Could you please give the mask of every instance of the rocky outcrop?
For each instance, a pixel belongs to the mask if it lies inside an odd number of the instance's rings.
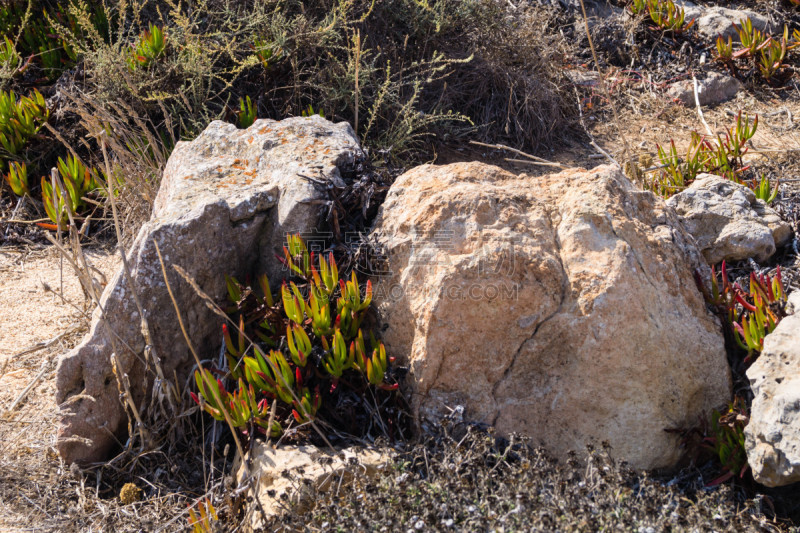
[[[201,358],[211,356],[220,343],[219,319],[183,280],[169,266],[178,264],[218,303],[225,302],[225,273],[241,277],[268,270],[276,281],[280,272],[273,253],[280,250],[287,232],[309,233],[317,227],[319,206],[312,204],[324,195],[304,176],[320,180],[340,180],[339,167],[349,165],[362,155],[354,133],[348,123],[334,124],[318,117],[289,119],[282,121],[260,120],[244,131],[222,122],[213,122],[195,141],[178,143],[167,164],[151,218],[140,231],[128,255],[134,287],[130,287],[120,271],[104,290],[100,306],[104,312],[96,311],[89,334],[79,346],[60,359],[57,371],[57,400],[62,410],[57,448],[66,462],[83,462],[102,459],[126,430],[127,418],[121,402],[118,382],[129,381],[132,398],[140,410],[146,409],[150,399],[165,392],[152,389],[154,373],[159,365],[166,380],[181,382],[194,363],[177,323],[175,310],[167,292],[155,246],[156,242],[168,268],[170,283],[193,343]],[[141,303],[152,334],[152,345],[145,345],[133,289]],[[113,368],[110,354],[116,353],[117,367]]]
[[[234,468],[239,486],[244,485],[247,478],[253,479],[249,494],[252,498],[242,522],[245,531],[264,531],[266,521],[290,509],[292,513],[304,514],[311,511],[316,502],[308,496],[323,492],[345,490],[356,477],[362,482],[378,475],[391,458],[390,449],[374,450],[351,447],[331,453],[312,446],[282,446],[274,448],[270,445],[257,440],[250,453],[250,469],[246,469],[238,455]]]
[[[752,404],[749,424],[745,427],[746,449],[749,463],[756,481],[771,488],[800,482],[800,291],[796,291],[789,296],[788,311],[792,314],[781,321],[773,332],[766,336],[762,353],[747,371],[754,397]]]
[[[778,247],[784,245],[791,237],[792,229],[777,213],[756,197],[748,187],[711,174],[700,174],[688,188],[670,198],[667,202],[683,218],[686,228],[694,237],[708,264],[715,264],[725,260],[729,261],[754,258],[758,261],[765,261],[774,254]]]
[[[711,71],[702,80],[698,80],[697,98],[701,106],[714,105],[733,98],[743,86],[737,79],[731,76]],[[669,97],[680,102],[685,106],[692,107],[696,105],[694,90],[694,82],[691,78],[672,83],[666,92]]]
[[[699,414],[729,402],[730,377],[719,324],[707,311],[692,274],[704,261],[673,211],[651,193],[640,191],[613,167],[571,170],[541,177],[517,176],[481,163],[461,163],[439,167],[427,165],[406,172],[392,185],[373,232],[386,254],[387,273],[374,287],[385,328],[382,334],[389,352],[409,364],[412,406],[417,413],[435,418],[457,405],[465,405],[468,418],[492,424],[502,433],[524,432],[563,458],[569,450],[582,451],[589,440],[610,442],[614,455],[641,469],[671,466],[681,455],[676,438],[663,430],[695,423]]]

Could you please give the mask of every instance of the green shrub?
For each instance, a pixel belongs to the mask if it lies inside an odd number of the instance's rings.
[[[166,43],[164,34],[161,28],[151,23],[146,31],[140,35],[138,41],[131,51],[131,55],[128,62],[130,70],[134,71],[138,68],[147,68],[156,60],[164,55],[166,47]]]
[[[249,95],[245,99],[239,98],[239,109],[237,115],[238,128],[245,129],[254,123],[257,118],[257,110],[253,105]]]
[[[15,45],[20,55],[33,61],[41,68],[45,77],[50,80],[57,78],[64,70],[73,67],[79,58],[69,42],[86,38],[86,30],[90,25],[92,32],[109,36],[109,22],[102,2],[73,0],[66,2],[52,2],[44,0],[11,0],[0,7],[0,32]]]
[[[20,197],[30,193],[28,182],[27,167],[25,163],[11,162],[9,165],[9,171],[5,177],[6,181],[14,193],[15,194]]]
[[[35,89],[30,95],[18,98],[13,91],[0,91],[0,144],[8,156],[14,156],[20,153],[30,139],[37,134],[49,117],[49,113],[43,96]]]
[[[710,434],[704,440],[706,447],[712,451],[722,467],[723,474],[709,482],[707,486],[714,486],[724,482],[735,476],[743,478],[749,467],[745,445],[744,428],[750,420],[747,408],[743,399],[737,396],[727,409],[724,414],[716,410],[712,410]]]

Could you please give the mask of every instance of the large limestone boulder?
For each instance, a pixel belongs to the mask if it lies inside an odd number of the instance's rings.
[[[517,176],[481,163],[461,163],[444,166],[421,166],[400,176],[391,188],[373,231],[385,250],[389,273],[374,287],[386,329],[381,333],[390,353],[409,363],[412,407],[419,415],[436,417],[461,404],[469,418],[492,424],[502,433],[528,433],[562,458],[570,450],[582,451],[588,440],[609,441],[615,455],[642,469],[672,466],[681,454],[676,437],[663,430],[694,424],[700,414],[729,402],[730,376],[719,324],[708,312],[693,280],[693,271],[702,264],[701,255],[672,210],[652,194],[638,190],[614,167],[571,170],[541,177]]]
[[[752,258],[758,261],[765,261],[774,254],[778,247],[788,242],[792,233],[791,226],[781,219],[779,215],[764,202],[756,198],[752,190],[745,186],[715,175],[701,174],[684,190],[670,198],[667,202],[683,218],[686,228],[694,237],[707,262],[712,265],[725,260],[731,261]]]
[[[194,363],[177,323],[175,310],[168,294],[154,244],[158,245],[167,265],[180,265],[217,303],[225,303],[225,273],[241,277],[268,270],[275,280],[280,271],[273,254],[281,249],[287,232],[309,233],[317,227],[319,206],[314,204],[323,194],[301,175],[321,180],[341,180],[339,167],[353,164],[362,154],[352,129],[347,123],[335,124],[315,116],[281,121],[260,120],[244,131],[224,122],[213,122],[195,141],[178,143],[168,161],[150,221],[143,226],[128,254],[134,288],[127,283],[120,270],[102,294],[101,310],[96,311],[90,332],[81,344],[60,359],[57,371],[57,400],[62,406],[58,448],[66,463],[101,460],[127,429],[127,418],[120,400],[119,382],[129,380],[132,398],[140,410],[148,409],[158,359],[165,379],[181,383]],[[220,343],[219,318],[210,311],[192,288],[169,268],[170,281],[191,339],[201,358],[212,356]],[[146,347],[132,290],[136,290],[152,334],[152,345]],[[112,369],[111,356],[115,351],[118,367]]]
[[[750,422],[745,428],[746,448],[748,459],[755,480],[769,487],[783,486],[800,481],[800,291],[796,291],[789,296],[788,311],[792,314],[781,321],[773,332],[765,338],[763,352],[747,371],[754,397],[751,408]]]

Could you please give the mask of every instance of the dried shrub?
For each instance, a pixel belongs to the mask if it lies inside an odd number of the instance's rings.
[[[635,472],[611,459],[608,449],[589,449],[586,456],[575,454],[564,464],[554,460],[543,449],[533,447],[530,439],[513,436],[508,440],[498,439],[489,431],[446,420],[427,440],[400,451],[378,479],[355,476],[353,482],[340,490],[318,493],[314,487],[297,483],[296,490],[308,497],[297,500],[317,502],[308,515],[294,513],[290,503],[285,513],[266,525],[269,531],[491,531],[615,531],[712,530],[759,531],[766,518],[756,510],[757,503],[745,500],[730,485],[708,490],[703,489],[701,472],[696,471],[675,477],[671,483]]]

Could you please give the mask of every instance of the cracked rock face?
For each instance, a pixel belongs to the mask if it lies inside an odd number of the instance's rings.
[[[542,177],[517,176],[481,163],[459,163],[445,166],[422,166],[405,173],[393,184],[373,231],[386,253],[388,272],[375,286],[375,299],[386,327],[382,334],[389,353],[409,364],[412,404],[417,415],[435,418],[462,404],[468,419],[491,423],[502,433],[523,432],[564,458],[570,449],[583,453],[586,442],[610,442],[613,454],[640,469],[672,466],[681,454],[676,437],[663,429],[693,425],[701,413],[727,403],[731,384],[720,326],[708,313],[693,280],[693,270],[703,263],[701,255],[671,209],[649,192],[639,191],[613,167],[571,170]]]
[[[67,463],[103,460],[119,439],[124,442],[128,419],[120,401],[119,380],[127,376],[133,400],[143,414],[164,389],[152,389],[156,374],[154,362],[158,357],[165,378],[182,386],[194,362],[179,327],[166,287],[154,243],[158,243],[188,334],[201,359],[212,357],[220,343],[220,320],[170,266],[180,265],[217,304],[226,303],[225,273],[244,279],[246,275],[268,272],[273,283],[282,275],[274,254],[282,248],[286,233],[309,233],[317,227],[319,206],[311,203],[324,195],[300,174],[318,180],[341,180],[339,169],[363,155],[349,124],[334,124],[316,116],[280,121],[258,120],[246,131],[216,120],[195,141],[178,143],[169,159],[150,221],[142,227],[128,255],[133,282],[152,334],[152,345],[146,347],[141,331],[139,312],[126,279],[119,271],[106,288],[100,300],[105,316],[96,311],[90,332],[80,345],[59,359],[57,371],[57,402],[61,405],[58,450]],[[116,352],[117,370],[112,369],[111,354]]]
[[[790,239],[792,231],[790,225],[781,219],[777,213],[756,197],[748,187],[711,174],[699,174],[688,188],[670,198],[667,202],[683,218],[685,226],[695,239],[707,262],[712,265],[725,260],[731,261],[752,258],[760,262],[765,261]]]
[[[788,311],[792,314],[781,321],[773,332],[766,336],[762,353],[747,371],[754,396],[749,424],[745,427],[746,449],[749,463],[756,481],[769,487],[783,486],[800,481],[800,290],[789,296]]]

